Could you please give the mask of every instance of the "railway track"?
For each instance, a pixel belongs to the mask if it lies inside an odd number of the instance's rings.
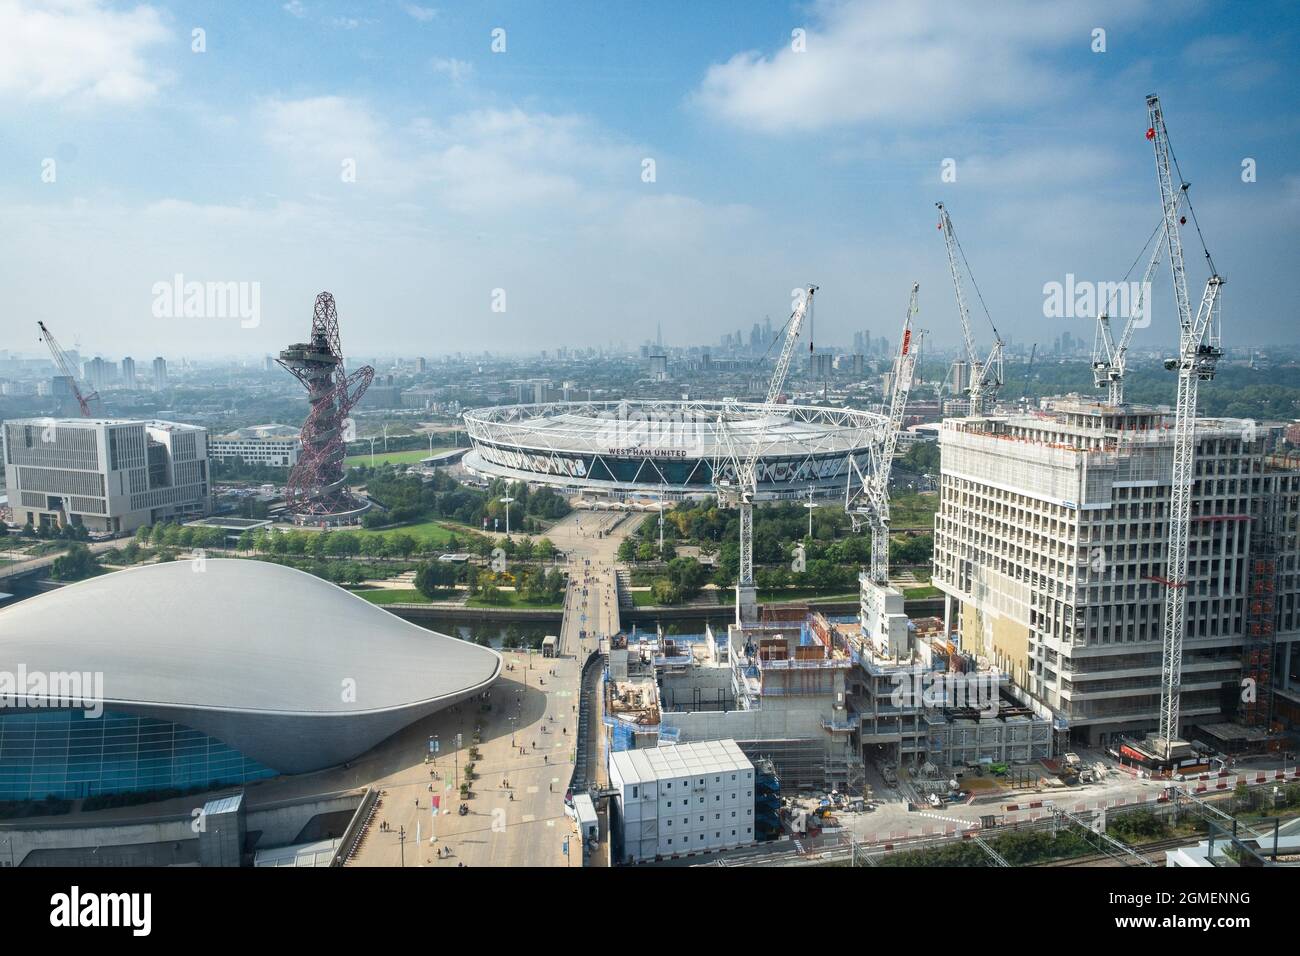
[[[1127,866],[1133,864],[1118,853],[1097,852],[1093,854],[1038,864],[1038,866],[1053,867],[1093,866],[1100,864],[1112,863],[1117,866]],[[1191,846],[1198,842],[1195,838],[1183,836],[1153,842],[1132,847],[1136,853],[1158,864],[1163,864],[1165,851],[1184,846]]]

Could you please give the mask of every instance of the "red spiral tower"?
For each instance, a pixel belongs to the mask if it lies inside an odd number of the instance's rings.
[[[335,523],[348,520],[366,510],[370,505],[351,494],[346,485],[344,462],[350,413],[370,384],[375,370],[369,366],[361,367],[349,375],[346,371],[334,298],[329,292],[322,292],[316,297],[310,341],[291,345],[280,353],[278,363],[296,377],[307,389],[311,410],[301,430],[302,451],[286,485],[286,504],[291,515],[300,522],[325,521]]]

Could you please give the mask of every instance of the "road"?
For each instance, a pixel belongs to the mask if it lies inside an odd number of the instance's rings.
[[[374,784],[384,791],[376,820],[387,828],[372,828],[350,866],[579,866],[582,857],[571,819],[565,814],[563,798],[572,774],[582,664],[599,639],[617,632],[620,626],[614,560],[622,535],[636,526],[637,515],[619,524],[620,513],[574,512],[548,530],[548,537],[569,557],[569,574],[558,659],[543,659],[538,652],[505,651],[502,678],[491,688],[489,701],[469,701],[408,728],[395,751],[402,756]],[[601,761],[603,727],[597,712],[588,746],[589,777],[602,784],[606,773]],[[471,799],[461,801],[458,789],[476,732],[479,739]],[[425,763],[431,735],[437,739],[437,757]],[[437,795],[441,811],[433,817],[430,800]],[[457,809],[464,802],[470,811],[463,817]]]

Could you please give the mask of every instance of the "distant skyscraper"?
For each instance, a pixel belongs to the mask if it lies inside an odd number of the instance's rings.
[[[159,390],[164,389],[167,385],[167,365],[165,359],[161,357],[155,357],[152,364],[153,374],[153,384],[155,389]]]
[[[121,379],[124,388],[134,390],[137,386],[135,362],[132,357],[128,356],[121,361]]]
[[[113,379],[113,364],[97,356],[85,364],[85,376],[93,390],[103,390]]]

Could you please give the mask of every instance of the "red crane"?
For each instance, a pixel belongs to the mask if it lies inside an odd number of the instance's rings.
[[[37,322],[42,339],[46,344],[61,375],[67,378],[71,388],[79,404],[82,417],[92,417],[90,402],[99,397],[96,391],[92,391],[88,394],[83,394],[78,384],[78,376],[66,354],[42,321]]]

